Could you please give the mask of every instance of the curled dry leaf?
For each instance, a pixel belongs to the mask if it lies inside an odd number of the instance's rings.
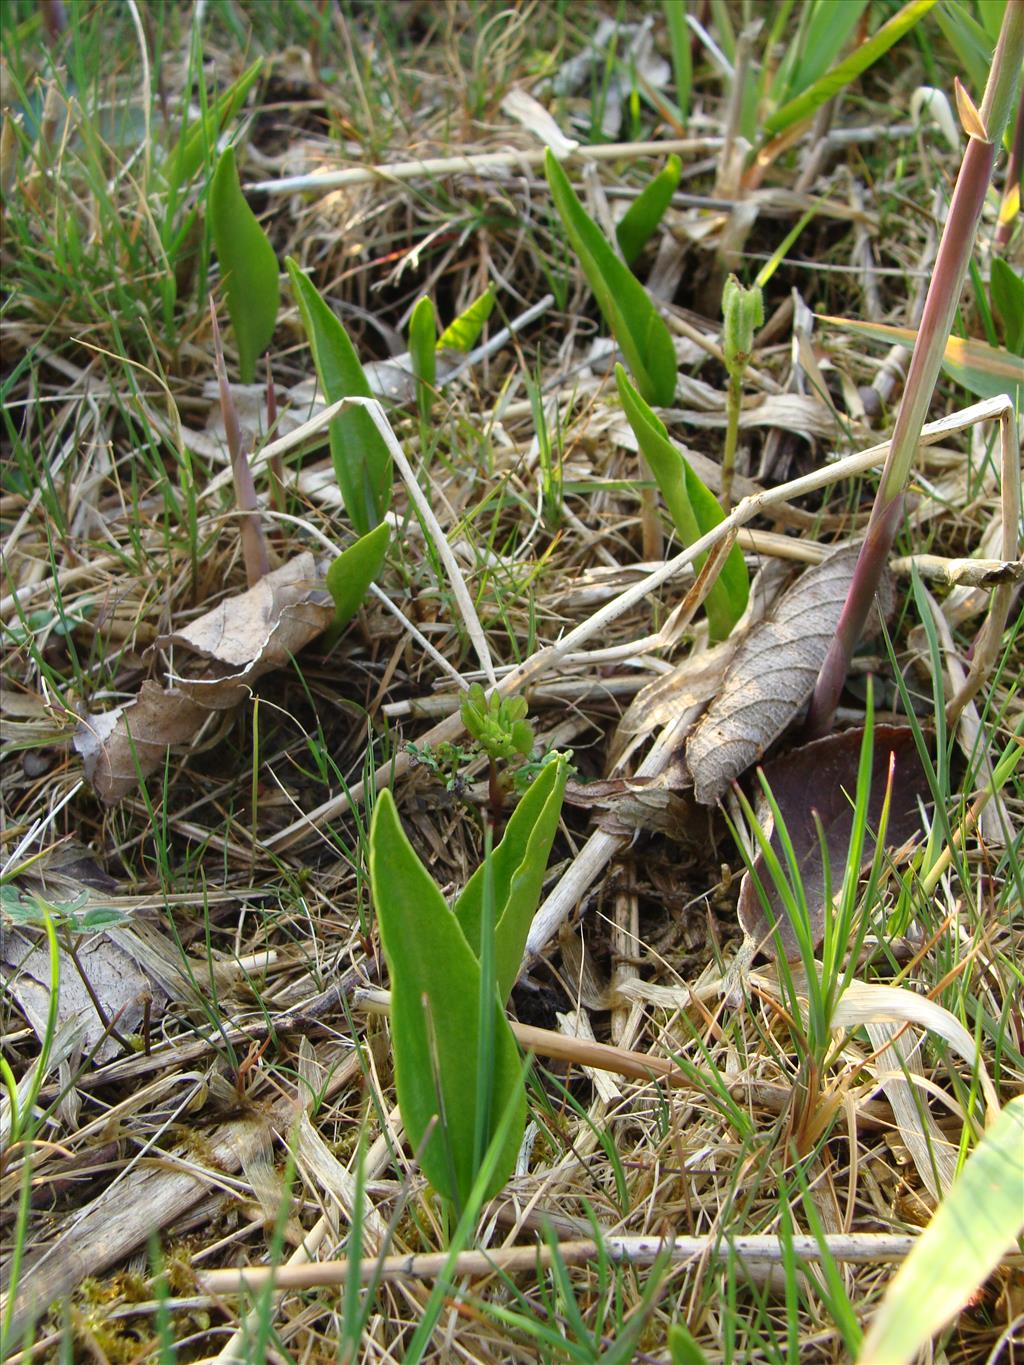
[[[824,926],[826,879],[817,821],[821,823],[833,894],[840,889],[847,860],[863,730],[851,730],[809,743],[765,765],[764,774],[777,803],[796,856],[816,944],[821,941]],[[921,830],[920,806],[930,801],[930,789],[909,727],[876,726],[874,733],[871,786],[867,820],[868,831],[863,850],[863,867],[869,866],[874,853],[874,833],[878,827],[891,765],[893,769],[891,802],[885,834],[886,847],[899,847],[915,837]],[[777,951],[772,929],[775,922],[787,957],[798,957],[799,949],[788,915],[759,854],[753,866],[767,896],[770,909],[766,910],[750,872],[743,875],[737,913],[747,937],[772,954]],[[785,868],[786,864],[768,802],[762,797],[757,806],[758,822]]]
[[[686,755],[698,802],[711,805],[720,799],[732,781],[757,761],[800,713],[810,696],[838,622],[860,550],[858,546],[844,546],[810,569],[784,594],[768,619],[751,630],[738,649],[721,690],[687,741]],[[892,596],[886,580],[886,596]]]
[[[245,699],[250,684],[265,673],[281,666],[334,620],[334,604],[328,592],[322,587],[313,555],[305,551],[265,577],[246,592],[226,599],[181,631],[160,639],[159,644],[183,647],[203,662],[201,676],[171,676],[172,687],[164,688],[151,681],[144,682],[136,700],[108,712],[84,717],[75,735],[75,748],[82,754],[85,774],[100,798],[109,803],[119,800],[163,763],[168,746],[188,743],[213,711],[231,708]]]

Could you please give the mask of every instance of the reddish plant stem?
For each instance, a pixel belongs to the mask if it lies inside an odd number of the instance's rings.
[[[958,304],[999,143],[1008,115],[1024,51],[1024,0],[1008,0],[980,115],[987,137],[970,136],[941,239],[908,374],[905,390],[864,543],[836,632],[817,680],[806,727],[809,738],[820,737],[830,731],[851,658],[861,635],[885,565],[901,522],[902,500]]]

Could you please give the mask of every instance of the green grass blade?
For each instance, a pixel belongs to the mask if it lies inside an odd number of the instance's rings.
[[[764,121],[764,131],[767,136],[773,136],[808,118],[822,105],[862,74],[922,19],[937,0],[910,0],[901,9],[848,57],[822,76],[800,94],[777,109]]]
[[[1015,1097],[1003,1109],[966,1162],[945,1199],[887,1289],[880,1308],[865,1339],[859,1358],[863,1365],[882,1360],[894,1363],[909,1361],[960,1310],[1015,1243],[1024,1226],[1024,1097]]]
[[[391,792],[385,789],[377,800],[370,835],[370,873],[382,944],[391,977],[391,1022],[397,1090],[403,1125],[428,1180],[461,1209],[467,1205],[477,1172],[474,1163],[477,1093],[480,968],[458,922],[403,832]],[[508,1127],[487,1188],[487,1196],[501,1188],[513,1168],[525,1126],[526,1108],[518,1049],[504,1012],[494,998],[492,1104],[488,1140],[494,1139],[495,1125],[511,1104],[517,1109]]]
[[[949,336],[946,341],[941,364],[946,373],[969,392],[983,398],[1006,394],[1018,405],[1024,393],[1024,360],[1008,349],[992,347],[979,340]],[[894,325],[847,319],[830,315],[816,314],[819,320],[887,345],[896,344],[912,349],[916,345],[918,333],[913,329]]]
[[[390,538],[390,527],[384,522],[349,546],[334,559],[327,570],[326,584],[335,604],[335,627],[342,627],[350,621],[362,603],[371,584],[376,578],[383,564]]]
[[[391,480],[391,457],[368,412],[355,408],[341,414],[330,423],[330,445],[336,476],[347,513],[360,537],[365,535],[381,522],[390,500]],[[345,328],[295,261],[286,257],[286,265],[302,317],[325,400],[330,404],[346,396],[372,397],[370,386]]]
[[[254,382],[257,360],[270,344],[275,327],[280,297],[278,264],[273,248],[241,191],[233,147],[227,147],[221,156],[210,187],[209,207],[212,230],[237,346],[241,382],[248,384]]]
[[[680,180],[682,168],[681,159],[672,153],[663,169],[651,179],[620,221],[616,229],[617,241],[627,264],[632,265],[660,223]]]
[[[644,456],[651,468],[677,531],[684,545],[691,544],[721,522],[724,514],[716,499],[694,472],[670,438],[664,425],[632,386],[622,367],[617,365],[616,374],[623,407]],[[744,612],[749,592],[749,575],[740,549],[735,545],[727,557],[720,574],[704,602],[713,639],[724,639]],[[695,569],[698,573],[706,555],[695,560]]]
[[[991,264],[990,295],[992,306],[1000,322],[1006,347],[1017,356],[1024,356],[1024,278],[1002,257],[994,257]]]
[[[495,935],[496,982],[498,999],[505,1001],[518,975],[529,926],[536,908],[559,818],[568,770],[564,758],[545,765],[510,817],[503,838],[491,855],[496,912]],[[483,865],[473,873],[452,909],[472,950],[478,955],[481,933],[484,881]]]
[[[436,350],[449,350],[461,353],[468,353],[476,343],[493,309],[496,295],[491,285],[465,309],[442,333],[436,344]]]
[[[663,10],[668,30],[676,97],[676,104],[683,124],[688,123],[692,86],[692,59],[690,29],[686,21],[686,0],[663,0]]]
[[[830,0],[819,0],[812,6],[803,44],[798,56],[790,87],[785,93],[804,91],[825,74],[836,61],[847,40],[856,27],[867,4],[867,0],[845,0],[844,4],[837,6]]]
[[[649,403],[664,406],[670,404],[674,396],[676,381],[676,358],[670,333],[644,288],[614,251],[583,208],[560,164],[549,149],[545,159],[545,171],[554,202],[568,237],[602,313],[626,359],[640,392]]]

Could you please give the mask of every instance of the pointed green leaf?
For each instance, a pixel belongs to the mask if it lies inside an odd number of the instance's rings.
[[[1007,1103],[965,1163],[946,1196],[887,1289],[880,1308],[864,1340],[859,1359],[862,1365],[884,1361],[895,1365],[915,1359],[919,1350],[963,1307],[1008,1251],[1013,1250],[1024,1226],[1024,1098],[1018,1096]]]
[[[327,570],[326,585],[334,601],[336,611],[335,626],[340,628],[348,623],[362,604],[370,585],[376,578],[383,564],[390,537],[390,526],[383,522],[349,546],[334,559]]]
[[[545,765],[513,812],[503,837],[492,853],[492,871],[496,912],[495,945],[497,994],[500,1001],[506,1001],[520,970],[527,935],[538,901],[561,809],[568,768],[563,757]],[[474,953],[479,954],[484,870],[482,865],[471,877],[452,908]]]
[[[619,222],[616,229],[617,241],[627,264],[632,265],[660,223],[678,186],[683,165],[677,155],[671,154],[668,159],[665,167],[650,180]]]
[[[1005,343],[1008,349],[1018,356],[1024,355],[1024,277],[1001,257],[994,257],[991,264],[990,295],[993,307],[999,318]]]
[[[1024,397],[1024,361],[1008,349],[992,347],[982,341],[951,336],[947,340],[941,365],[949,376],[975,396],[983,398],[1006,394],[1018,405]],[[917,339],[917,330],[906,327],[849,319],[828,315],[815,315],[822,321],[887,345],[895,343],[912,349]]]
[[[329,431],[331,454],[345,508],[358,534],[363,536],[381,522],[389,504],[391,488],[391,459],[386,445],[367,411],[354,407],[332,420]],[[305,328],[325,401],[330,404],[346,396],[373,397],[371,389],[345,328],[292,258],[286,258],[286,265]]]
[[[228,310],[235,335],[242,383],[252,383],[255,377],[256,361],[270,343],[275,326],[279,302],[278,264],[273,248],[242,193],[237,172],[233,147],[228,147],[222,154],[210,186],[209,209],[214,241],[227,297]]]
[[[391,979],[391,1022],[397,1095],[407,1140],[419,1154],[421,1169],[436,1189],[462,1207],[468,1199],[475,1177],[474,1150],[478,1078],[480,968],[457,920],[405,835],[390,790],[384,790],[376,801],[370,836],[370,875],[381,940]],[[489,1140],[495,1136],[510,1105],[516,1110],[506,1132],[486,1198],[499,1190],[513,1169],[525,1127],[526,1105],[519,1051],[503,1009],[495,996],[491,1071],[493,1078]]]
[[[649,403],[665,406],[673,401],[676,383],[676,360],[671,335],[645,289],[611,247],[603,235],[584,210],[559,162],[548,148],[545,159],[545,171],[554,202],[569,239],[603,315],[629,366],[640,392]]]
[[[833,97],[870,67],[923,18],[937,0],[910,0],[848,57],[820,77],[798,95],[777,109],[764,120],[763,127],[767,136],[771,137],[812,116],[819,107]]]
[[[669,436],[664,424],[634,389],[622,367],[616,365],[616,376],[623,407],[644,456],[650,466],[677,531],[684,546],[693,543],[724,519],[723,511],[710,491],[697,476]],[[727,636],[745,610],[749,589],[749,576],[739,546],[734,545],[705,601],[711,637],[720,640]],[[698,573],[707,555],[695,560],[694,568]]]
[[[241,106],[262,68],[262,58],[258,58],[238,79],[207,108],[205,115],[190,124],[184,122],[176,147],[169,157],[166,166],[166,180],[174,193],[194,176],[208,154],[212,152],[218,138],[235,113]]]
[[[465,309],[442,333],[435,346],[438,351],[447,350],[463,353],[468,353],[476,343],[493,309],[496,295],[491,285]]]

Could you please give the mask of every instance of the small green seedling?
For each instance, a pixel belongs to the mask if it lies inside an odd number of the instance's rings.
[[[382,792],[376,803],[370,834],[370,875],[380,934],[391,983],[391,1025],[397,1095],[406,1136],[432,1186],[460,1210],[465,1207],[494,1139],[500,1147],[488,1187],[488,1197],[502,1187],[513,1168],[525,1128],[526,1106],[522,1063],[503,1008],[519,970],[528,930],[537,904],[560,813],[567,772],[565,759],[553,756],[510,817],[503,839],[491,850],[450,909],[405,835],[390,790]],[[493,715],[489,704],[479,726],[502,748],[507,747],[491,731]],[[510,726],[522,726],[524,717],[517,714]]]
[[[280,295],[278,263],[272,247],[241,191],[233,147],[227,147],[222,154],[210,186],[209,207],[212,230],[237,347],[241,382],[247,384],[255,381],[257,360],[270,344],[275,327]]]
[[[533,726],[525,719],[528,705],[525,698],[518,696],[503,698],[494,690],[488,697],[479,683],[474,683],[461,702],[460,713],[466,730],[489,760],[489,815],[492,826],[499,820],[504,805],[505,789],[498,761],[521,763],[531,752],[534,742]]]
[[[755,332],[764,324],[763,292],[758,284],[745,288],[734,275],[729,275],[723,290],[723,352],[729,379],[727,394],[727,430],[722,462],[722,506],[727,512],[730,508],[744,376],[752,355]]]
[[[331,421],[329,435],[332,458],[345,508],[358,535],[363,536],[380,524],[390,503],[392,474],[390,452],[368,411],[355,405]],[[372,398],[372,391],[345,328],[295,261],[286,257],[286,265],[304,325],[325,400],[330,404],[349,396]]]
[[[683,545],[691,545],[724,519],[724,513],[711,492],[697,476],[669,436],[664,424],[632,386],[622,366],[617,365],[616,375],[621,401],[642,453],[651,469]],[[744,612],[749,592],[749,576],[740,548],[734,545],[725,560],[720,575],[707,594],[705,604],[711,637],[716,640],[725,638]],[[708,556],[700,556],[693,567],[698,573]]]
[[[615,252],[581,204],[559,162],[549,148],[545,160],[545,172],[556,209],[603,316],[625,358],[640,393],[648,403],[660,406],[672,404],[676,385],[676,357],[671,335],[646,290]]]

